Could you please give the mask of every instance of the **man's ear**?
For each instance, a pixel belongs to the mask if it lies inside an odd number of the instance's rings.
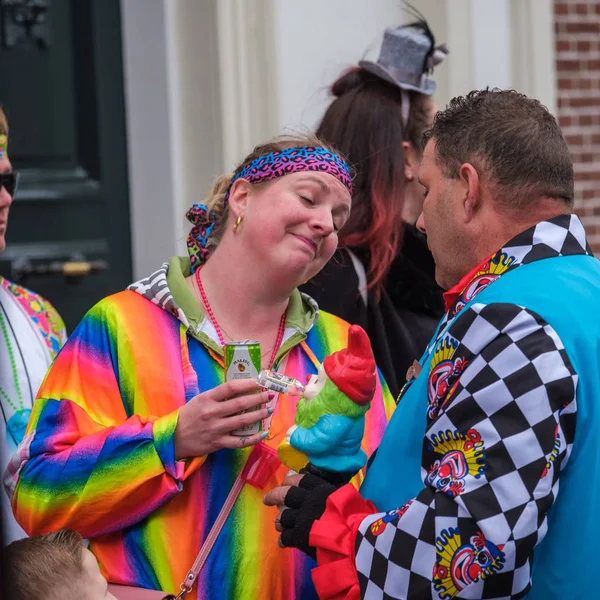
[[[247,180],[239,178],[235,181],[230,190],[228,201],[230,210],[236,217],[245,213],[247,208],[251,191],[251,185]]]
[[[459,177],[462,184],[463,195],[462,204],[464,214],[465,222],[469,222],[475,215],[480,206],[481,201],[480,186],[480,180],[479,175],[474,166],[469,163],[463,163],[459,170]]]

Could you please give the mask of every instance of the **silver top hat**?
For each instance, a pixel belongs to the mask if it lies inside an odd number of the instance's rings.
[[[360,67],[402,89],[415,91],[427,95],[433,94],[436,88],[436,83],[428,77],[433,71],[434,67],[442,62],[448,53],[448,49],[444,44],[434,47],[435,41],[427,25],[422,22],[386,30],[384,36],[379,59],[375,62],[363,60],[358,63]]]

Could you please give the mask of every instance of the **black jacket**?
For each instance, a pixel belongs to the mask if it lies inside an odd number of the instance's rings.
[[[361,325],[370,337],[376,361],[384,376],[394,397],[398,395],[406,379],[406,371],[415,359],[420,358],[444,311],[442,291],[434,280],[435,265],[426,244],[426,238],[415,227],[407,226],[405,230],[403,248],[393,263],[378,303],[372,290],[368,292],[366,307],[358,290],[358,276],[348,252],[343,249],[337,251],[333,258],[319,274],[299,289],[315,299],[321,309],[334,314],[353,324]],[[368,263],[368,255],[359,249],[353,249],[364,266]]]

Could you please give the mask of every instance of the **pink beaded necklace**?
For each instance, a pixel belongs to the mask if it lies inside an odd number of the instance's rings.
[[[217,334],[220,343],[223,348],[225,347],[225,341],[220,327],[217,322],[211,307],[209,303],[201,281],[200,274],[201,269],[197,269],[195,273],[195,277],[198,289],[203,303],[206,309],[209,318]],[[273,366],[276,356],[282,342],[285,329],[285,323],[286,311],[283,312],[281,319],[277,336],[268,365],[268,369]]]

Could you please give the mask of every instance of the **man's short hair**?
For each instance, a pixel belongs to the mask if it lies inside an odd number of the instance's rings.
[[[556,120],[546,107],[539,102],[513,90],[486,89],[473,91],[466,95],[452,99],[446,109],[436,115],[433,126],[425,135],[425,141],[433,140],[436,144],[436,159],[445,176],[454,179],[459,177],[460,166],[465,163],[471,164],[496,187],[497,199],[514,208],[523,208],[541,197],[549,197],[562,201],[571,208],[574,200],[574,180],[572,158]]]
[[[8,545],[4,550],[5,569],[4,573],[8,580],[7,588],[10,592],[9,597],[13,600],[65,600],[85,597],[85,591],[82,587],[85,581],[83,562],[83,540],[79,534],[69,529],[63,529],[54,533],[18,540]]]

